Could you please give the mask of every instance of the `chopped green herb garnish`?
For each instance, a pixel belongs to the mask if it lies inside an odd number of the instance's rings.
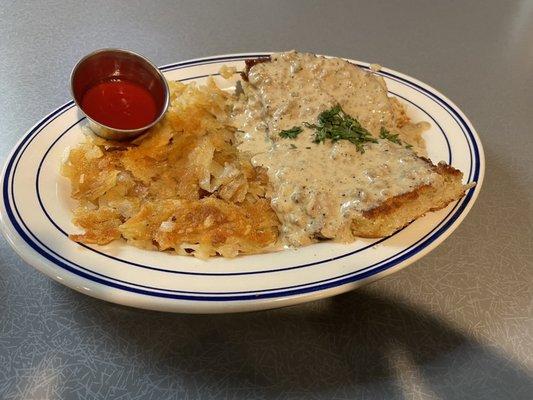
[[[401,145],[403,144],[405,148],[409,149],[413,147],[412,145],[405,142],[402,142],[399,138],[399,134],[393,134],[389,132],[386,128],[382,127],[381,126],[380,133],[380,138],[389,140],[390,141],[397,144]]]
[[[364,153],[364,149],[363,145],[366,143],[376,143],[377,141],[368,130],[362,127],[357,119],[345,113],[339,104],[328,110],[321,112],[318,116],[316,124],[305,124],[307,128],[315,129],[314,143],[322,143],[329,139],[335,142],[341,140],[347,140],[356,145],[357,151]]]
[[[401,141],[398,136],[400,135],[396,134],[393,134],[389,132],[386,128],[382,127],[381,126],[380,133],[380,138],[389,140],[390,141],[397,144],[401,144]]]
[[[297,146],[292,143],[290,145],[291,149],[297,149]]]
[[[302,128],[298,126],[295,126],[287,130],[282,130],[279,134],[280,137],[285,138],[295,139],[303,130]]]
[[[333,143],[342,140],[347,140],[356,145],[356,150],[364,154],[364,144],[369,143],[377,143],[377,139],[372,136],[370,132],[361,125],[357,119],[345,113],[341,106],[338,104],[328,110],[323,111],[318,115],[316,124],[312,124],[304,122],[305,127],[315,130],[314,143],[323,143],[329,138]],[[379,137],[390,141],[399,145],[403,145],[410,150],[413,146],[400,140],[398,134],[394,134],[388,131],[385,127],[381,127]],[[285,138],[294,139],[304,130],[299,126],[295,126],[287,130],[282,130],[279,134],[280,137]],[[298,148],[295,145],[291,144],[292,149]]]

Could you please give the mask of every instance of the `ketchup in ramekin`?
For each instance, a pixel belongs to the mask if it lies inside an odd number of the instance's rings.
[[[80,109],[86,116],[90,127],[97,135],[110,140],[127,140],[135,138],[157,123],[163,116],[169,104],[169,94],[168,85],[160,70],[143,56],[130,51],[119,49],[100,49],[86,56],[79,61],[74,68],[71,75],[71,89],[74,100]]]
[[[132,81],[118,78],[112,78],[96,84],[88,89],[83,96],[81,103],[82,108],[87,115],[93,119],[111,128],[128,130],[133,129],[138,129],[148,125],[154,121],[157,116],[157,109],[155,100],[151,93],[141,85]]]

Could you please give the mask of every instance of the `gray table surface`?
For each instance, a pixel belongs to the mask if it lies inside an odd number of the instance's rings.
[[[533,281],[532,223],[533,173],[533,136],[531,129],[533,107],[533,1],[351,1],[273,1],[161,2],[143,1],[40,2],[0,0],[0,158],[4,161],[12,146],[34,122],[69,99],[68,78],[71,67],[82,56],[95,48],[116,46],[139,51],[158,64],[223,53],[297,49],[376,62],[407,73],[440,89],[463,109],[477,129],[484,144],[487,161],[486,180],[479,199],[465,221],[447,241],[429,255],[399,273],[348,294],[287,309],[236,315],[199,316],[165,314],[121,307],[82,295],[49,280],[19,259],[4,240],[0,238],[0,399],[161,399],[165,398],[320,399],[376,398],[397,399],[527,399],[533,395],[532,285]]]

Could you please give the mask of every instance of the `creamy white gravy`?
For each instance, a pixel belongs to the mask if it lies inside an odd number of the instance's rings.
[[[329,59],[293,52],[272,55],[272,61],[253,66],[249,73],[249,83],[244,86],[245,93],[235,105],[234,115],[238,131],[238,149],[249,154],[253,165],[266,168],[270,181],[272,206],[282,223],[281,237],[284,244],[298,246],[313,242],[320,238],[329,238],[344,241],[353,239],[349,224],[356,216],[381,204],[388,198],[408,192],[422,185],[430,184],[439,178],[428,163],[418,158],[413,151],[384,139],[365,145],[365,153],[357,152],[355,145],[345,140],[318,144],[313,143],[314,131],[304,126],[303,122],[315,123],[319,113],[339,103],[347,114],[357,118],[364,127],[377,137],[382,126],[400,135],[405,142],[408,138],[419,145],[420,130],[426,126],[411,124],[402,129],[398,128],[393,104],[387,94],[387,88],[382,78],[362,70],[340,59]],[[303,130],[296,139],[280,138],[279,131],[299,125]]]

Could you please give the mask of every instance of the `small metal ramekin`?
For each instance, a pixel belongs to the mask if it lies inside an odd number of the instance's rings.
[[[93,119],[85,113],[89,122],[89,126],[95,134],[106,139],[119,141],[133,139],[157,123],[164,116],[169,104],[169,88],[166,80],[158,68],[151,63],[148,59],[136,53],[127,50],[106,48],[94,51],[81,59],[72,70],[70,79],[71,93],[76,104],[83,112],[82,99],[87,90],[94,85],[108,79],[120,78],[134,82],[141,85],[150,92],[155,101],[157,109],[157,116],[154,121],[147,125],[136,129],[116,129],[105,125]]]

